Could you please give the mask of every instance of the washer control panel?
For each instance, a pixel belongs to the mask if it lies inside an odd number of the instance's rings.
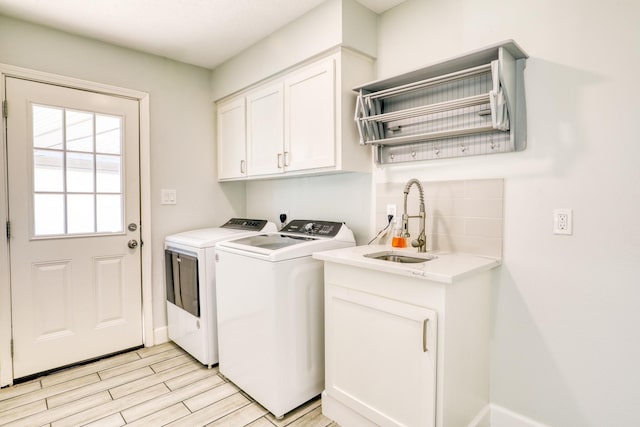
[[[340,230],[343,224],[339,222],[335,222],[314,220],[292,220],[282,228],[281,232],[293,233],[305,235],[310,235],[324,237],[335,237]]]

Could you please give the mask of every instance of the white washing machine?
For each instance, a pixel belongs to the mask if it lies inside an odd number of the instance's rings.
[[[261,234],[219,243],[216,247],[216,266],[220,372],[277,417],[281,416],[321,393],[324,388],[324,292],[323,263],[310,257],[315,252],[356,245],[353,234],[343,223],[322,221],[292,220],[279,232]]]
[[[232,218],[220,227],[194,230],[168,236],[165,239],[165,274],[168,333],[169,338],[202,363],[210,367],[218,361],[215,265],[215,244],[223,240],[278,230],[274,224],[265,220]]]

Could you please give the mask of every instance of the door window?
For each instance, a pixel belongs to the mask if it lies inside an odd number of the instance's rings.
[[[45,105],[33,104],[31,110],[33,122],[32,152],[33,158],[33,237],[120,233],[124,232],[124,225],[122,150],[123,118],[89,111],[81,111]]]

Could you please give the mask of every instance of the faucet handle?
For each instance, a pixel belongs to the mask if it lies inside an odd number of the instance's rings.
[[[426,252],[426,238],[422,235],[421,235],[416,239],[412,240],[411,244],[413,246],[411,247],[415,247],[419,248],[418,252]]]

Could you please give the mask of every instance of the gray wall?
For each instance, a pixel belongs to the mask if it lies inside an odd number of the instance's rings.
[[[226,184],[222,186],[217,183],[214,137],[214,109],[210,99],[210,71],[159,57],[121,48],[39,26],[0,16],[0,63],[43,71],[136,90],[149,93],[150,104],[151,206],[153,257],[153,292],[154,330],[166,326],[166,312],[164,304],[163,253],[163,240],[167,234],[199,227],[218,225],[235,215],[244,215],[244,184]],[[175,206],[160,205],[160,189],[177,189],[177,202]]]

